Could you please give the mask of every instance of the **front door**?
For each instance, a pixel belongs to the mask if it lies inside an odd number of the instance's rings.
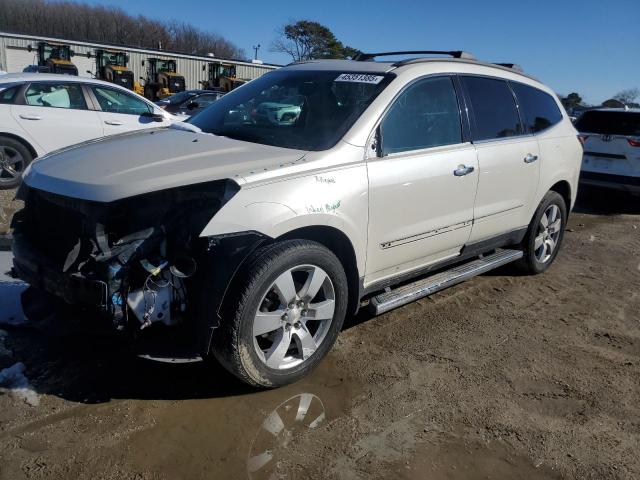
[[[368,246],[365,285],[406,273],[437,261],[456,256],[469,237],[472,226],[474,201],[478,179],[476,150],[470,142],[464,142],[459,103],[451,76],[425,77],[410,85],[396,98],[380,124],[378,154],[367,160],[369,180],[369,213]]]
[[[142,99],[135,95],[119,89],[112,88],[105,86],[91,85],[91,90],[100,108],[99,115],[102,120],[105,131],[105,135],[111,135],[146,128],[155,128],[169,125],[170,121],[166,118],[161,122],[157,122],[152,119],[150,115],[154,112],[154,108]]]
[[[11,106],[11,113],[16,122],[34,138],[41,147],[47,152],[78,143],[103,136],[103,129],[98,114],[94,111],[88,110],[81,84],[74,82],[33,82],[26,89],[24,97]]]

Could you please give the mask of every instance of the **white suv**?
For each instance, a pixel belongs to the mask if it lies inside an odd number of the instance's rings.
[[[373,54],[351,61],[328,60],[296,63],[268,74],[233,91],[191,119],[189,128],[145,131],[69,149],[31,165],[19,194],[27,206],[14,218],[14,270],[20,278],[73,304],[98,308],[121,330],[141,340],[140,353],[159,360],[198,360],[211,353],[236,376],[253,385],[270,387],[290,383],[308,372],[328,353],[346,317],[365,305],[378,314],[517,259],[530,274],[544,271],[557,256],[568,214],[576,197],[582,150],[577,133],[551,89],[514,68],[480,62],[461,52],[447,52],[454,58],[416,58],[395,62],[372,61]],[[290,104],[291,97],[300,100],[285,121],[264,121],[258,112]],[[172,352],[144,340],[157,339],[165,331]]]
[[[33,159],[55,150],[92,139],[139,129],[167,125],[178,119],[141,96],[115,84],[93,79],[55,74],[21,73],[0,76],[0,189],[18,186],[22,172]]]
[[[636,193],[640,193],[640,109],[597,109],[585,112],[578,120],[575,126],[579,130],[584,146],[584,154],[580,181],[584,184]]]

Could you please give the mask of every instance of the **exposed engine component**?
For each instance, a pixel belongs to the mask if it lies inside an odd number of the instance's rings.
[[[19,195],[27,205],[14,219],[14,246],[20,260],[15,262],[15,268],[34,285],[64,299],[67,303],[96,307],[111,320],[118,331],[137,333],[155,323],[173,327],[188,317],[191,276],[196,274],[197,264],[210,250],[210,241],[198,236],[211,217],[239,188],[236,183],[228,181],[216,181],[161,191],[108,203],[79,200],[30,189],[23,184]]]
[[[135,316],[141,323],[141,330],[156,322],[160,322],[168,326],[178,324],[187,308],[187,298],[185,285],[181,277],[174,275],[171,271],[161,270],[169,263],[165,261],[160,266],[156,267],[144,259],[141,263],[150,274],[146,279],[142,288],[128,293],[127,298],[127,304]]]

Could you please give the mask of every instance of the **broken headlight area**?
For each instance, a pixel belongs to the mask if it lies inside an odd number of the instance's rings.
[[[26,205],[14,218],[14,268],[19,276],[34,286],[63,298],[69,303],[96,307],[111,318],[117,329],[138,331],[156,323],[173,326],[186,318],[190,306],[192,277],[197,272],[198,262],[209,248],[209,241],[198,236],[215,213],[240,189],[232,180],[222,180],[155,192],[106,203],[81,200],[24,187],[19,192]]]

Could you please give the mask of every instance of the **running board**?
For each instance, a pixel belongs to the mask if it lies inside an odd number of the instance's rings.
[[[380,294],[371,299],[370,306],[374,314],[378,315],[386,312],[467,280],[471,278],[519,259],[523,257],[523,252],[519,250],[502,249],[492,254],[474,260],[403,286]]]

